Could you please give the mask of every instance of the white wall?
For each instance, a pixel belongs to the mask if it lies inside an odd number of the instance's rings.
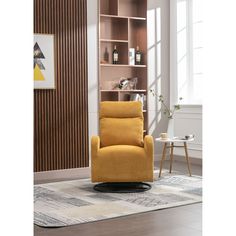
[[[96,0],[87,0],[87,36],[88,58],[88,94],[89,128],[89,151],[90,149],[90,144],[91,136],[93,135],[97,135],[98,133],[98,66],[97,57],[98,53],[97,32],[97,27],[98,17],[97,10],[98,6]]]
[[[170,0],[148,0],[148,75],[149,89],[155,89],[158,93],[163,95],[168,105],[170,96],[169,91],[169,69],[170,71],[169,63],[170,59],[169,54],[169,30],[170,32],[169,23],[170,14],[169,9]],[[161,104],[157,102],[157,98],[155,98],[149,94],[149,134],[153,135],[154,138],[159,137],[159,134],[167,131],[168,120],[166,116],[161,112]],[[155,154],[158,155],[162,152],[162,145],[155,143]]]
[[[195,141],[188,144],[188,148],[189,156],[195,158],[202,158],[202,106],[189,106],[185,105],[177,112],[176,113],[174,119],[174,132],[176,136],[184,136],[187,134],[195,134]],[[174,151],[174,154],[179,155],[184,155],[184,151],[181,149],[176,148]]]

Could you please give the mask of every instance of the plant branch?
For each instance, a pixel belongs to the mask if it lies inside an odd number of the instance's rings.
[[[173,116],[175,112],[175,111],[180,109],[180,105],[174,105],[173,109],[168,108],[164,101],[164,99],[162,95],[157,96],[159,95],[153,90],[155,89],[150,89],[150,91],[154,97],[156,96],[158,97],[158,101],[162,103],[165,109],[164,110],[164,114],[167,114],[168,112],[168,118],[173,118]],[[181,100],[184,98],[180,97],[179,100]]]
[[[166,105],[164,102],[164,101],[161,100],[161,104],[162,103],[169,114],[169,117],[171,115],[171,111],[170,110]]]

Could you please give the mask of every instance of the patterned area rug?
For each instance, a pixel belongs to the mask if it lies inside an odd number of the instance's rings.
[[[163,173],[164,176],[152,183],[152,189],[149,191],[141,193],[101,193],[93,190],[93,184],[87,179],[60,182],[37,185],[34,188],[34,224],[44,227],[61,227],[107,219],[156,210],[184,205],[201,202],[202,188],[202,177],[198,176],[188,177],[190,176],[173,174],[169,175]]]

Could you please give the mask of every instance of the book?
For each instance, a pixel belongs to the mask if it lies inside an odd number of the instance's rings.
[[[129,65],[135,65],[135,48],[129,48]]]

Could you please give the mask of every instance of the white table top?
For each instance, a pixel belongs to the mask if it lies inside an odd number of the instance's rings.
[[[184,139],[179,139],[174,137],[174,138],[171,139],[171,138],[166,139],[156,138],[155,141],[164,143],[177,142],[186,142],[186,143],[194,141],[194,138],[186,140]]]

